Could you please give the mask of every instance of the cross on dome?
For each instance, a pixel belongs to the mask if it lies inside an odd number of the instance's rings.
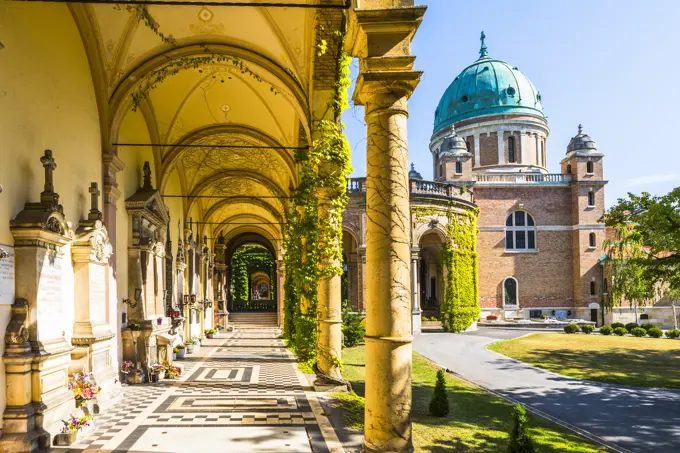
[[[487,45],[486,47],[485,40],[486,36],[484,32],[485,31],[482,31],[480,37],[481,45],[479,53],[480,55],[479,59],[480,58],[481,59],[488,56]]]

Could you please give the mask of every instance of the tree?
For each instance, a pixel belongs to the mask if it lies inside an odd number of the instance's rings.
[[[610,267],[612,271],[612,303],[619,303],[622,299],[626,299],[637,305],[651,299],[655,296],[666,296],[670,298],[675,312],[675,301],[680,293],[680,186],[663,196],[652,196],[644,191],[641,195],[628,194],[628,198],[619,200],[603,217],[604,224],[617,230],[616,240],[605,242]],[[674,321],[677,326],[677,316]]]
[[[508,453],[533,453],[536,451],[530,434],[527,428],[528,421],[525,408],[519,403],[513,408],[513,428],[510,434],[510,441],[508,447]]]
[[[446,385],[445,374],[443,370],[439,369],[436,376],[436,382],[433,396],[429,406],[430,415],[441,417],[448,415],[449,411],[449,404],[446,389]]]

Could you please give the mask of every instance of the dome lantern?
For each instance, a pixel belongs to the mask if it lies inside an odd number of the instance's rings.
[[[408,174],[409,179],[418,180],[423,180],[423,178],[420,173],[415,170],[415,168],[414,163],[411,163],[411,169]]]
[[[583,133],[583,128],[580,123],[578,127],[578,134],[571,139],[567,147],[567,154],[572,152],[585,153],[597,153],[597,147],[593,139],[591,139],[588,135]]]

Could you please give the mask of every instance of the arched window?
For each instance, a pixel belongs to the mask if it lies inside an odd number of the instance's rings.
[[[514,137],[509,137],[508,140],[508,162],[513,163],[515,162],[515,141]]]
[[[514,211],[506,218],[506,250],[524,251],[536,249],[536,228],[534,220],[532,216],[524,211]]]
[[[594,248],[596,247],[596,236],[594,232],[591,232],[589,235],[589,247]]]
[[[588,161],[587,164],[587,174],[593,174],[594,172],[594,164],[592,161]]]
[[[503,282],[503,306],[517,306],[519,298],[518,297],[518,284],[517,280],[513,277],[506,277]]]
[[[591,281],[590,284],[590,294],[591,296],[595,296],[596,294],[596,283],[595,281]]]
[[[588,194],[588,207],[594,207],[595,205],[595,195],[594,191],[589,191]]]
[[[466,148],[469,153],[471,148],[470,142],[469,140],[466,140]]]
[[[462,172],[462,163],[460,161],[456,161],[455,166],[456,175],[457,174],[461,174]]]
[[[439,173],[440,177],[443,176],[443,166],[440,162],[439,169]]]
[[[572,168],[571,164],[568,164],[567,167],[567,173],[570,174],[572,173]]]

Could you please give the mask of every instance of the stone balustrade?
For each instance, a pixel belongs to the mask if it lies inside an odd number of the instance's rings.
[[[458,185],[429,181],[409,179],[409,191],[411,198],[431,198],[460,199],[474,203],[473,194],[465,185]],[[349,178],[347,181],[347,193],[366,193],[366,178]]]
[[[535,184],[568,185],[572,179],[572,175],[568,174],[554,174],[532,173],[492,173],[476,174],[472,176],[477,183],[490,184]]]

